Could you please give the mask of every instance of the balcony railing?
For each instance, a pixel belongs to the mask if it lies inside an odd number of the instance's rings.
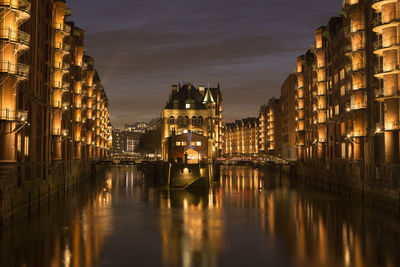
[[[367,103],[356,103],[348,105],[348,108],[351,110],[357,110],[366,109],[367,107]]]
[[[27,120],[28,116],[28,111],[24,110],[18,110],[16,111],[11,109],[5,108],[4,109],[0,109],[0,120],[13,121],[25,122]]]
[[[344,28],[344,32],[347,34],[352,34],[362,31],[364,31],[364,25],[362,24],[353,24],[355,25],[348,26]]]
[[[389,73],[395,71],[400,71],[400,66],[397,62],[393,61],[395,62],[386,63],[382,65],[380,64],[376,65],[374,69],[375,70],[375,74],[382,74]]]
[[[27,79],[29,75],[29,66],[24,64],[19,63],[17,64],[12,64],[11,62],[7,61],[0,61],[0,72],[18,76],[22,79]]]
[[[384,25],[389,24],[393,22],[399,22],[400,20],[400,12],[398,11],[394,11],[388,14],[389,15],[381,16],[377,17],[373,22],[373,23],[375,27]]]
[[[29,1],[25,0],[14,1],[12,0],[0,0],[0,8],[9,8],[21,11],[29,14],[31,10],[31,4]]]
[[[396,87],[392,87],[394,88],[385,88],[387,89],[382,88],[376,89],[376,90],[375,94],[376,98],[385,98],[400,97],[400,90]]]
[[[394,36],[390,38],[389,39],[383,40],[382,39],[374,42],[374,50],[386,49],[399,46],[400,45],[399,38],[398,36]]]
[[[71,26],[68,25],[63,23],[56,23],[54,24],[53,25],[53,29],[56,30],[61,31],[67,34],[70,34],[71,32]]]
[[[8,40],[8,41],[22,44],[26,46],[29,46],[31,37],[29,34],[22,31],[15,31],[9,28],[8,29],[0,28],[0,39]]]
[[[396,120],[398,121],[393,121],[392,124],[392,129],[396,130],[400,130],[400,121]]]
[[[362,89],[366,89],[366,85],[363,83],[354,83],[352,89],[354,91],[360,90]]]
[[[353,72],[358,71],[364,70],[365,69],[365,65],[362,63],[355,63],[357,64],[352,64],[352,70]]]
[[[68,109],[69,105],[69,103],[65,101],[53,101],[52,100],[51,105],[53,108],[57,108],[65,110]]]
[[[347,7],[353,5],[358,4],[358,0],[343,0],[342,6],[345,7]]]
[[[348,137],[362,137],[367,135],[367,131],[365,130],[354,130],[347,134]]]

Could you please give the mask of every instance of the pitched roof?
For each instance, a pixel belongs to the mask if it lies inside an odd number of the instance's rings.
[[[185,104],[188,102],[194,105],[193,109],[207,109],[205,105],[203,103],[203,96],[197,88],[190,84],[186,84],[182,86],[176,91],[171,93],[170,98],[165,107],[165,109],[186,109],[186,108]]]
[[[204,105],[206,103],[215,103],[213,96],[210,90],[210,88],[208,88],[204,97],[203,101]]]

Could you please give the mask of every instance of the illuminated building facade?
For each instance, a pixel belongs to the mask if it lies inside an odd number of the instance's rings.
[[[238,120],[233,123],[227,123],[225,127],[224,136],[224,150],[223,154],[228,155],[242,154],[249,155],[256,155],[259,151],[259,147],[260,123],[258,118],[247,118],[242,120]]]
[[[296,121],[298,118],[296,113],[297,83],[297,78],[295,74],[290,74],[281,87],[281,95],[278,100],[274,97],[269,100],[267,104],[263,105],[260,109],[259,114],[259,128],[260,126],[259,147],[261,153],[280,157],[293,160],[296,159]]]
[[[260,135],[259,139],[260,145],[260,152],[265,153],[272,155],[275,155],[276,145],[276,139],[280,137],[276,133],[278,121],[275,121],[275,118],[279,111],[279,100],[275,98],[271,98],[266,105],[264,105],[260,108],[259,119]]]
[[[8,181],[0,184],[0,217],[8,217],[33,200],[37,200],[66,186],[77,181],[77,177],[90,169],[89,161],[107,156],[110,144],[111,126],[108,114],[108,101],[100,80],[94,69],[94,60],[84,54],[83,31],[70,22],[66,22],[66,18],[72,13],[66,6],[65,1],[43,0],[5,0],[0,2],[1,22],[0,44],[2,51],[1,55],[0,112],[0,180]]]
[[[169,146],[176,144],[176,142],[171,142],[171,137],[176,138],[176,136],[194,134],[206,137],[208,140],[208,151],[202,155],[202,159],[206,159],[211,160],[219,154],[222,147],[222,95],[219,86],[216,88],[206,88],[200,85],[198,89],[190,84],[186,84],[182,86],[173,85],[171,94],[166,106],[163,110],[161,118],[162,144],[162,158],[167,161],[174,159],[169,159]],[[183,158],[183,155],[179,156],[175,154],[176,158]]]
[[[400,175],[400,142],[399,129],[400,107],[398,89],[400,71],[398,65],[399,41],[399,1],[391,0],[345,0],[341,11],[342,17],[332,18],[327,25],[319,28],[315,31],[315,43],[305,55],[298,57],[296,70],[297,80],[297,126],[296,130],[297,140],[297,156],[301,169],[308,171],[309,175],[324,176],[340,184],[345,184],[361,191],[367,190],[386,197],[396,198],[397,189],[393,186]]]

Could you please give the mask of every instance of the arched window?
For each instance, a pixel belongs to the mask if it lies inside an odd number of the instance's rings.
[[[193,116],[191,120],[192,122],[192,126],[196,126],[197,122],[196,120],[198,119],[194,116]]]
[[[172,115],[169,119],[169,122],[167,122],[171,125],[174,125],[175,124],[175,120],[173,116]]]
[[[185,116],[185,120],[184,123],[185,125],[189,125],[189,117],[187,116]]]
[[[178,118],[178,125],[183,125],[183,118],[184,117],[180,116]]]
[[[203,124],[203,117],[199,116],[201,117],[198,117],[197,121],[197,125],[200,126],[204,125]]]

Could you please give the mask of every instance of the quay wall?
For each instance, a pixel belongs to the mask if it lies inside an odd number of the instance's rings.
[[[0,227],[8,224],[13,220],[23,217],[43,206],[50,205],[53,200],[53,195],[62,192],[68,191],[70,187],[85,179],[89,179],[95,175],[96,171],[103,171],[105,166],[94,167],[91,160],[83,161],[78,161],[58,162],[50,164],[40,163],[19,165],[0,165]]]
[[[360,161],[350,162],[344,161],[340,163],[331,164],[315,162],[297,162],[295,166],[294,175],[293,179],[306,183],[312,184],[330,192],[361,197],[391,205],[400,205],[400,165],[390,165],[383,168],[376,167],[372,170],[366,169],[364,162]]]

